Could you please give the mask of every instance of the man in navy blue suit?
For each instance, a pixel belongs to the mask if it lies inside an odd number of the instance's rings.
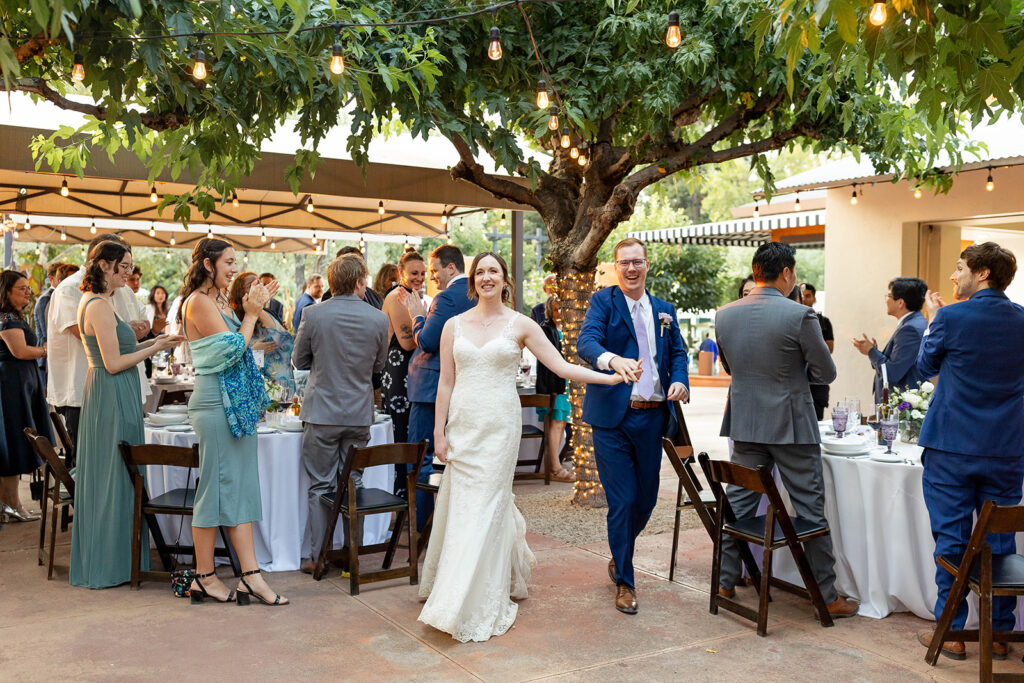
[[[615,607],[625,614],[637,613],[633,560],[635,539],[647,524],[657,499],[661,458],[661,437],[674,432],[675,420],[669,401],[688,400],[687,355],[677,323],[674,306],[646,293],[645,282],[649,266],[646,246],[634,238],[617,243],[614,254],[618,286],[601,290],[592,295],[577,344],[578,356],[599,370],[617,372],[626,382],[612,386],[587,384],[582,419],[592,426],[596,463],[608,504],[607,526],[611,555],[608,574],[617,587]]]
[[[851,341],[862,354],[867,355],[875,372],[874,385],[874,400],[876,405],[882,402],[883,390],[883,377],[882,366],[886,366],[886,376],[890,386],[902,389],[906,387],[915,388],[919,383],[927,378],[920,375],[917,370],[917,358],[927,321],[921,312],[927,292],[927,284],[921,279],[910,277],[901,277],[891,280],[885,301],[887,314],[898,319],[896,328],[882,351],[878,349],[877,341],[862,334],[862,338]]]
[[[955,298],[963,302],[946,307],[937,293],[928,295],[929,310],[935,310],[917,360],[917,370],[924,378],[939,375],[918,441],[923,449],[923,492],[936,545],[935,556],[958,558],[965,550],[972,531],[973,517],[987,499],[1002,505],[1017,505],[1021,501],[1024,478],[1024,343],[1024,307],[1010,301],[1003,292],[1014,278],[1017,266],[1014,254],[991,241],[963,249],[952,276]],[[995,597],[993,608],[993,631],[1013,629],[1015,597]],[[934,611],[936,619],[942,614],[953,580],[949,572],[936,568],[938,595]],[[1014,534],[992,534],[987,538],[995,555],[1016,553]],[[963,642],[946,641],[941,650],[946,657],[963,660],[966,656]],[[965,599],[959,606],[951,628],[963,629],[968,610]],[[1010,651],[1007,643],[993,642],[993,658],[1005,659]],[[932,629],[918,632],[918,640],[927,647],[932,640]]]
[[[441,291],[433,300],[428,311],[418,297],[408,296],[406,290],[399,289],[400,301],[407,306],[413,321],[413,333],[417,347],[410,358],[407,382],[407,392],[411,404],[408,433],[409,442],[417,443],[425,439],[430,443],[419,478],[420,482],[426,482],[433,471],[433,459],[434,407],[440,370],[440,340],[444,325],[449,319],[466,311],[475,304],[468,296],[468,284],[463,253],[456,245],[441,245],[429,255],[428,275]],[[433,509],[433,497],[424,491],[417,491],[417,527],[422,530]]]

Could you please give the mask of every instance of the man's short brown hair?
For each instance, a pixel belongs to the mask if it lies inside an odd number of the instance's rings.
[[[646,244],[640,240],[633,238],[626,238],[616,244],[613,250],[613,259],[617,259],[617,254],[620,248],[637,245],[643,247],[644,257],[647,258],[648,252]]]
[[[459,274],[465,272],[465,258],[463,253],[456,245],[446,244],[438,247],[431,252],[430,257],[438,259],[442,268],[446,267],[453,264]]]
[[[1001,291],[1005,290],[1014,278],[1017,267],[1015,255],[1010,251],[993,242],[987,242],[980,244],[974,244],[964,249],[959,256],[964,260],[970,270],[975,273],[985,269],[989,270],[988,282],[991,288]]]
[[[333,296],[353,294],[357,284],[360,280],[364,280],[370,275],[365,262],[362,258],[354,254],[347,254],[332,261],[328,268],[328,282]]]

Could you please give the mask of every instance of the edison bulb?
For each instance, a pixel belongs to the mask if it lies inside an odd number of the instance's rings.
[[[72,72],[72,78],[76,81],[84,81],[85,73],[83,62],[83,57],[77,53],[74,56],[74,64]]]
[[[152,187],[151,188],[150,199],[151,203],[156,203],[158,200],[158,196],[154,186]]]
[[[543,79],[538,82],[536,97],[536,102],[538,109],[546,109],[549,105],[549,99],[546,82]]]
[[[344,63],[341,46],[339,42],[335,41],[332,52],[332,57],[330,61],[330,71],[336,75],[341,75],[344,71]]]
[[[193,77],[197,80],[204,80],[207,76],[207,66],[204,52],[201,49],[197,51],[192,73]]]
[[[557,113],[557,109],[555,107],[551,107],[549,111],[549,115],[548,128],[553,131],[558,129],[559,121]]]
[[[61,196],[65,197],[69,197],[69,190],[68,185],[66,179],[62,181],[60,192]]]
[[[914,193],[914,197],[917,198],[921,198],[922,194],[920,188],[915,188]]]
[[[887,19],[887,10],[885,0],[875,0],[869,14],[869,21],[871,25],[878,27],[884,25]]]
[[[681,32],[679,26],[679,14],[675,10],[669,13],[668,26],[666,34],[665,41],[668,47],[673,49],[678,47],[681,43]]]
[[[500,40],[500,32],[498,27],[494,26],[490,29],[489,44],[487,54],[492,61],[499,61],[502,57],[502,48]]]
[[[571,144],[571,140],[569,132],[567,127],[563,127],[562,132],[560,138],[560,146],[565,149],[569,148]]]
[[[579,156],[579,150],[576,146],[572,146],[570,150],[570,157],[576,160]]]

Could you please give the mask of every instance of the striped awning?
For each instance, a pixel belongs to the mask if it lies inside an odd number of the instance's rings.
[[[774,239],[802,247],[824,247],[825,210],[816,210],[770,215],[754,218],[737,219],[647,231],[632,231],[627,236],[651,243],[690,244],[729,246],[756,246]]]

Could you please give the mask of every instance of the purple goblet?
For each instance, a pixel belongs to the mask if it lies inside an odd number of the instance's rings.
[[[846,431],[849,414],[847,408],[838,405],[831,410],[831,417],[834,431],[836,432],[838,438],[841,439],[845,430]]]
[[[892,445],[896,437],[898,431],[899,423],[898,419],[883,419],[881,422],[881,430],[883,438],[886,442],[887,446],[886,454],[893,454]]]

